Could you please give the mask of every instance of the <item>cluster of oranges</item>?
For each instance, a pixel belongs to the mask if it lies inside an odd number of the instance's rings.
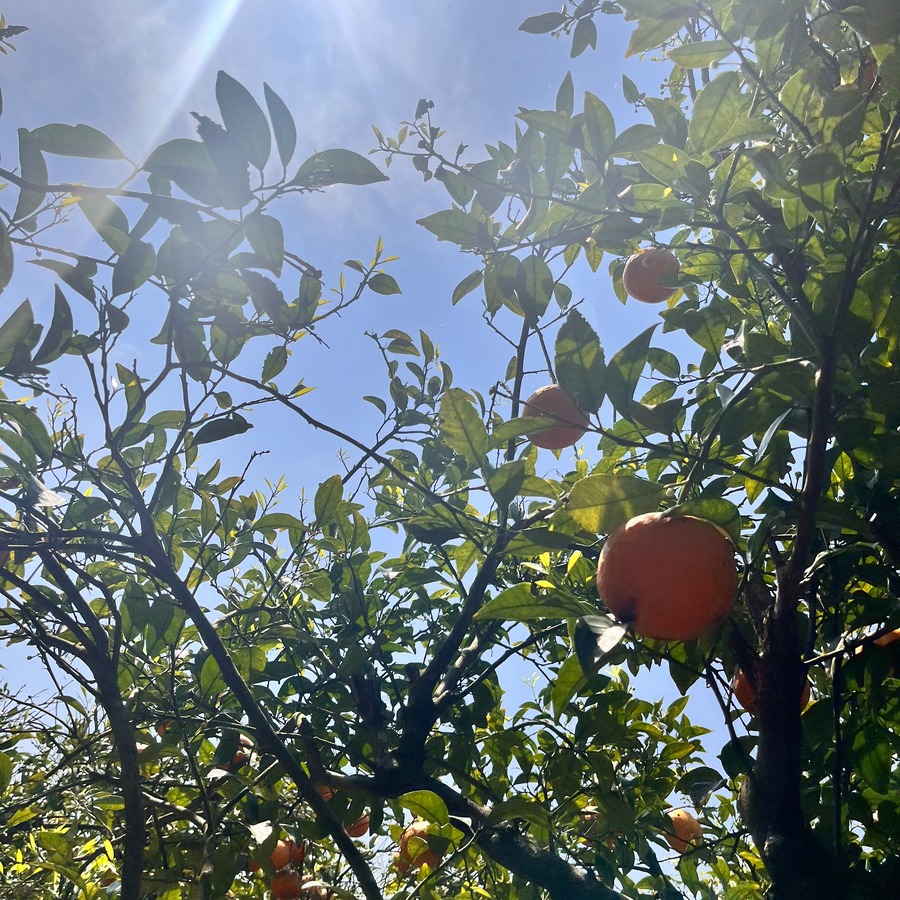
[[[441,856],[435,852],[427,842],[429,827],[427,822],[420,820],[416,820],[408,826],[401,834],[399,840],[399,852],[394,854],[393,863],[395,870],[402,876],[407,874],[414,869],[427,865],[429,869],[435,869],[441,863]]]

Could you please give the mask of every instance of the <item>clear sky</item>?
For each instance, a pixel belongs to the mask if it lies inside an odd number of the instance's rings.
[[[133,160],[141,160],[162,140],[193,135],[192,109],[217,119],[214,88],[217,69],[225,69],[261,100],[263,80],[270,84],[292,109],[299,133],[296,163],[318,150],[344,146],[365,154],[374,146],[373,123],[389,135],[414,114],[419,97],[435,101],[434,121],[447,131],[449,149],[461,141],[473,147],[466,160],[484,159],[480,144],[512,139],[517,108],[553,109],[558,86],[568,70],[573,74],[577,107],[585,89],[601,96],[614,112],[619,130],[648,118],[623,101],[621,73],[656,95],[665,70],[648,60],[623,59],[629,28],[618,19],[601,15],[599,49],[570,60],[568,40],[525,34],[517,28],[526,17],[559,8],[553,0],[131,0],[6,0],[0,7],[9,22],[31,28],[14,40],[19,52],[0,58],[4,111],[0,124],[0,152],[5,167],[16,158],[16,129],[56,122],[91,124],[109,134]],[[375,345],[363,333],[397,327],[415,334],[420,326],[438,342],[459,386],[485,390],[504,373],[509,354],[481,323],[477,292],[452,309],[449,297],[458,280],[478,267],[478,260],[432,238],[414,220],[451,204],[441,185],[423,179],[400,159],[389,169],[390,182],[361,188],[337,187],[322,195],[289,199],[271,211],[283,220],[289,247],[324,270],[326,286],[335,284],[344,258],[369,259],[380,235],[387,253],[401,257],[390,269],[404,291],[401,297],[371,296],[323,332],[330,350],[304,340],[290,363],[317,391],[308,397],[309,410],[365,439],[373,411],[359,397],[386,390]],[[307,430],[285,435],[278,422],[255,419],[256,427],[228,448],[231,453],[269,446],[265,474],[274,480],[285,473],[293,497],[339,470],[336,445]],[[612,294],[604,262],[596,275],[580,262],[568,282],[610,355],[658,317],[656,310],[632,303],[623,308]],[[29,295],[38,314],[53,302],[50,273],[19,263],[14,280],[1,299],[7,311]],[[80,177],[62,167],[72,162],[52,159],[50,177]],[[108,185],[125,172],[111,169],[97,177]],[[140,346],[123,347],[123,360],[140,355]],[[653,686],[675,693],[666,675]]]

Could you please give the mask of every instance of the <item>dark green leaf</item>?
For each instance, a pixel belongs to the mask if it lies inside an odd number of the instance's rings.
[[[655,325],[643,331],[610,359],[606,372],[606,385],[607,395],[620,412],[627,413],[639,380],[647,362],[651,337],[656,327]]]
[[[112,277],[112,296],[116,296],[134,291],[152,275],[156,267],[156,255],[152,244],[137,240],[132,240],[127,249],[116,262]]]
[[[527,321],[532,325],[536,325],[546,310],[552,296],[554,277],[547,263],[538,254],[533,254],[520,261],[520,275],[517,281],[516,297],[519,305]]]
[[[193,444],[198,445],[218,441],[245,432],[253,427],[245,418],[236,413],[232,413],[225,417],[213,419],[201,426],[194,436]]]
[[[501,508],[506,506],[512,502],[521,490],[527,476],[525,462],[521,460],[514,460],[503,464],[488,474],[487,481],[488,488],[497,503]]]
[[[34,355],[34,362],[38,365],[44,365],[56,359],[65,351],[73,332],[73,319],[71,310],[65,296],[57,284],[55,288],[54,311],[52,321],[42,344]]]
[[[263,86],[265,99],[271,122],[277,148],[282,165],[286,167],[292,158],[296,145],[297,134],[295,122],[288,108],[282,99],[268,84],[264,82]]]
[[[91,280],[86,273],[75,266],[55,260],[42,259],[38,260],[30,260],[31,263],[51,270],[57,273],[61,280],[82,296],[91,301],[95,300],[95,290]]]
[[[127,235],[129,231],[129,224],[124,212],[106,196],[93,194],[87,194],[79,199],[79,207],[90,223],[102,238],[106,239],[104,233],[105,229],[111,227],[121,234]]]
[[[641,53],[658,47],[668,39],[678,32],[684,22],[678,19],[660,20],[642,17],[638,21],[638,26],[632,33],[626,52],[626,57]]]
[[[299,185],[312,188],[338,184],[364,185],[389,180],[386,176],[368,159],[352,151],[341,149],[333,149],[320,152],[307,159],[300,167],[290,185]]]
[[[51,124],[34,129],[31,133],[31,137],[42,151],[59,155],[100,159],[125,159],[124,154],[109,137],[91,126],[81,124],[74,126],[62,124]]]
[[[376,293],[383,295],[401,294],[401,290],[393,276],[381,272],[377,272],[370,277],[368,281],[368,287]]]
[[[13,250],[5,220],[0,219],[0,294],[4,290],[9,283],[12,277],[14,268],[14,259]]]
[[[224,125],[229,135],[233,136],[245,159],[258,170],[264,169],[271,151],[271,136],[269,126],[263,111],[247,89],[231,76],[220,70],[217,75],[216,88],[216,97]]]
[[[548,33],[565,24],[567,16],[560,12],[550,12],[527,18],[519,27],[519,30],[533,34],[543,34]]]
[[[22,179],[34,185],[46,185],[48,181],[48,172],[45,160],[37,143],[28,129],[18,128],[19,154],[19,166]],[[30,216],[41,207],[46,193],[22,187],[20,192],[13,218],[14,221],[22,221]]]
[[[572,46],[570,52],[570,57],[575,58],[582,54],[589,47],[596,50],[597,42],[597,28],[592,18],[587,17],[578,20],[573,33]]]
[[[571,72],[567,72],[565,77],[558,90],[556,100],[556,110],[559,112],[571,117],[574,112],[574,87]]]
[[[582,314],[577,309],[570,312],[557,334],[555,350],[555,368],[559,384],[581,409],[590,414],[598,411],[605,395],[604,376],[605,372],[604,353],[597,336]]]
[[[276,377],[284,368],[287,362],[288,356],[287,349],[283,346],[277,346],[270,351],[267,355],[262,369],[261,380],[267,382]]]
[[[23,345],[33,347],[37,340],[32,338],[36,327],[31,302],[25,299],[13,312],[10,316],[0,327],[0,356],[4,355]]]
[[[650,148],[659,142],[659,130],[653,125],[639,123],[631,126],[619,134],[613,142],[609,150],[609,156],[619,156],[633,153]]]
[[[440,825],[449,825],[449,815],[446,805],[443,800],[434,793],[426,790],[420,790],[402,794],[398,799],[401,806],[412,812],[414,816],[422,818]]]
[[[727,784],[727,780],[716,770],[706,766],[702,766],[691,770],[680,778],[675,788],[677,792],[689,795],[694,804],[697,808],[704,806],[712,793]]]

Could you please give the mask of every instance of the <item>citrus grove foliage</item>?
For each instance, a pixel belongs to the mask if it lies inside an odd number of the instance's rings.
[[[370,292],[396,292],[380,249],[329,297],[319,271],[285,246],[275,211],[287,195],[384,178],[373,162],[339,149],[292,163],[298,139],[290,113],[267,85],[262,102],[223,72],[217,81],[218,118],[198,116],[198,136],[157,147],[120,189],[53,182],[57,156],[123,160],[113,141],[85,125],[20,130],[18,168],[6,169],[0,261],[8,298],[14,266],[30,258],[59,275],[52,318],[38,323],[26,301],[1,326],[4,637],[29,644],[62,686],[49,709],[8,698],[2,716],[3,882],[55,896],[190,897],[337,896],[394,897],[886,897],[898,880],[898,643],[880,640],[898,623],[898,232],[900,228],[900,14],[889,0],[845,4],[795,0],[590,0],[527,20],[522,30],[569,39],[573,56],[595,47],[606,14],[634,22],[628,51],[669,61],[659,96],[623,83],[642,120],[619,132],[596,84],[578,96],[567,77],[553,110],[521,110],[513,143],[447,153],[427,100],[395,139],[377,133],[385,164],[403,157],[446,188],[453,203],[421,223],[478,260],[451,300],[478,304],[508,350],[483,384],[456,386],[431,337],[394,331],[375,337],[388,369],[384,390],[369,399],[384,417],[376,436],[340,434],[356,455],[300,504],[280,484],[255,485],[252,464],[224,471],[225,442],[250,428],[256,408],[277,405],[286,420],[338,433],[306,412],[299,337],[326,333],[330,317]],[[594,586],[605,538],[633,516],[660,511],[710,520],[734,542],[741,584],[728,619],[690,642],[650,640],[612,618]],[[670,249],[680,264],[658,322],[607,356],[565,282],[574,266],[591,268],[601,295],[620,294],[625,259],[649,245]],[[554,381],[589,419],[576,451],[538,449],[540,432],[582,431],[582,418],[544,419],[523,400]],[[47,234],[63,216],[85,216],[106,246],[94,256],[51,250]],[[686,695],[671,706],[643,699],[631,678],[651,668]],[[722,736],[713,738],[684,716],[688,695],[712,698],[721,709]],[[124,365],[119,348],[135,332],[156,334],[145,356]],[[730,688],[738,669],[750,683],[754,715],[742,711]],[[538,672],[534,697],[524,702],[507,691],[524,670]],[[275,874],[278,840],[308,844]],[[70,394],[75,363],[85,389]],[[680,337],[680,359],[661,344]]]

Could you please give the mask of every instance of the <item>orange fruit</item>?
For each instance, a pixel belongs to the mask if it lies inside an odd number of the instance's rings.
[[[356,838],[361,837],[367,833],[369,829],[370,821],[368,814],[364,814],[358,819],[349,825],[345,826],[345,830],[350,837]]]
[[[637,634],[654,639],[668,641],[693,639],[710,630],[727,616],[733,604],[738,584],[733,545],[725,533],[709,521],[689,516],[667,516],[661,513],[648,513],[631,519],[608,538],[600,555],[596,578],[597,591],[609,610],[624,623],[630,624]]]
[[[885,634],[873,641],[873,645],[881,648],[888,646],[896,641],[900,640],[900,629],[896,629],[893,631]]]
[[[408,846],[413,837],[426,842],[428,834],[428,823],[421,821],[416,821],[407,827],[400,836],[399,843],[399,856],[401,860],[408,863],[407,868],[417,868],[427,864],[429,868],[435,869],[441,860],[430,847],[424,847],[416,841],[412,849]]]
[[[551,428],[529,436],[528,440],[537,447],[554,450],[558,450],[575,444],[583,437],[589,424],[588,417],[559,385],[551,384],[537,390],[523,403],[522,417],[542,417],[554,419],[560,423],[558,427]]]
[[[749,679],[742,670],[738,670],[733,683],[734,696],[743,709],[755,716],[757,712],[757,703],[754,689]],[[811,687],[808,679],[804,679],[804,684],[799,698],[800,711],[804,710],[809,703],[811,695]]]
[[[668,812],[671,827],[664,835],[667,842],[677,853],[684,854],[690,847],[698,845],[702,838],[702,828],[697,819],[688,810],[673,810]]]
[[[623,285],[628,295],[639,301],[647,303],[658,303],[665,302],[677,292],[678,288],[670,286],[679,270],[679,262],[672,252],[663,248],[648,248],[637,252],[627,260],[623,273]]]
[[[335,792],[332,788],[325,786],[318,786],[316,789],[319,794],[327,801],[330,801],[334,796]]]
[[[295,869],[289,867],[280,869],[275,875],[270,883],[270,890],[275,900],[299,900],[302,895],[302,879],[299,873]]]
[[[298,844],[291,840],[279,840],[275,846],[270,856],[271,863],[277,871],[293,863],[297,865],[302,864],[306,853],[306,843],[302,842]]]

